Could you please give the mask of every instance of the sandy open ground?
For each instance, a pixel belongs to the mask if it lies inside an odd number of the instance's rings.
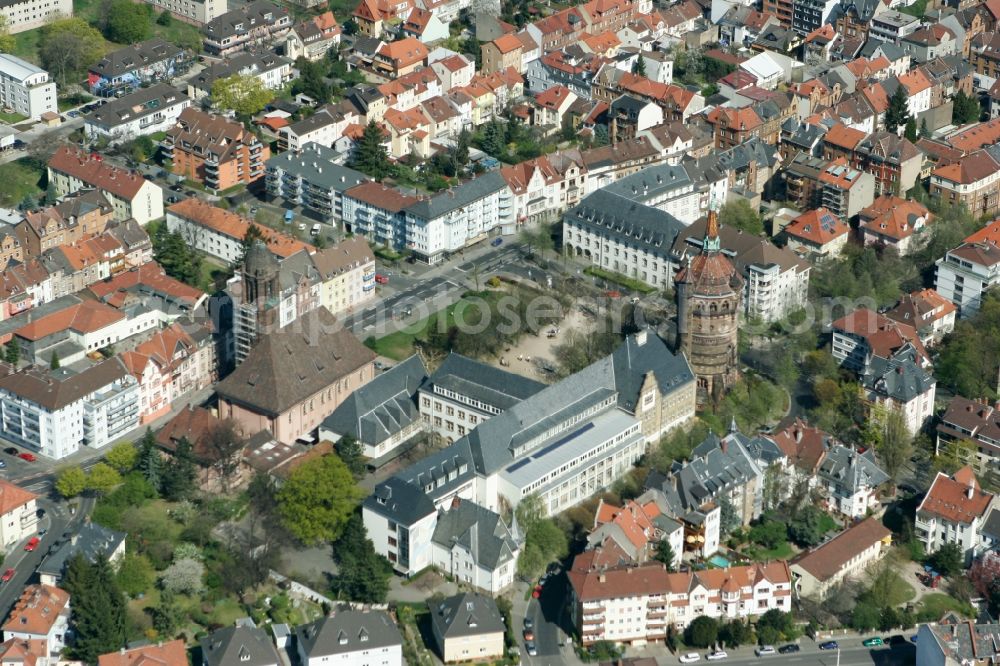
[[[544,328],[538,335],[524,335],[518,344],[511,347],[509,352],[504,350],[498,357],[488,360],[492,365],[541,381],[549,383],[555,379],[555,375],[542,370],[538,363],[538,359],[543,359],[548,366],[553,368],[558,367],[552,350],[564,342],[571,331],[588,332],[594,327],[594,319],[583,314],[579,308],[574,307],[557,327]],[[551,328],[558,328],[555,337],[550,338],[546,335]]]

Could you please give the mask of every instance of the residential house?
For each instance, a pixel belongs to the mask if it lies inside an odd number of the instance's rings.
[[[426,66],[427,58],[429,52],[426,46],[419,40],[412,37],[408,37],[394,42],[383,43],[375,55],[373,67],[378,75],[387,79],[395,79],[410,73],[421,67]]]
[[[94,153],[85,153],[73,147],[62,145],[57,149],[48,162],[48,181],[54,188],[57,196],[62,197],[85,188],[93,188],[102,193],[114,208],[114,220],[121,221],[133,218],[142,226],[155,219],[163,217],[163,191],[160,186],[140,176],[137,172],[125,170],[105,162],[101,156]]]
[[[915,328],[921,341],[925,346],[931,346],[940,340],[954,329],[957,307],[933,289],[923,289],[903,295],[899,302],[890,310],[886,311],[886,317]]]
[[[593,528],[587,538],[588,548],[614,548],[625,553],[630,560],[636,563],[643,563],[653,558],[661,541],[668,543],[674,556],[671,566],[678,567],[682,560],[684,529],[681,523],[663,514],[655,501],[642,496],[637,500],[627,500],[622,508],[600,500],[595,516]]]
[[[971,621],[950,612],[937,622],[921,624],[915,638],[918,644],[915,663],[921,666],[948,666],[955,664],[986,662],[1000,658],[1000,650],[997,643],[997,637],[1000,633],[1000,624],[993,622]]]
[[[154,663],[163,666],[187,666],[188,662],[186,645],[182,639],[176,639],[171,641],[150,644],[100,655],[98,659],[98,666],[140,666],[144,664]]]
[[[114,215],[114,209],[106,197],[98,190],[86,189],[67,195],[59,203],[37,211],[25,213],[23,221],[14,226],[14,234],[19,246],[27,257],[39,257],[43,252],[65,244],[76,243],[89,236],[97,236],[103,234]]]
[[[9,53],[0,53],[0,106],[36,122],[45,114],[58,113],[56,84],[50,78],[48,72]],[[15,6],[30,3],[14,3]],[[10,5],[3,8],[8,10]],[[0,16],[7,16],[4,12]]]
[[[980,242],[967,242],[948,252],[936,262],[936,271],[935,288],[940,295],[956,305],[960,317],[967,318],[979,311],[983,296],[986,291],[1000,282],[1000,249],[993,240]]]
[[[935,450],[936,454],[953,453],[965,464],[971,465],[976,472],[983,474],[991,470],[995,459],[1000,451],[1000,412],[986,400],[971,400],[958,395],[951,399],[936,428],[937,436]]]
[[[503,71],[512,66],[519,73],[523,74],[522,59],[523,44],[517,35],[508,33],[492,41],[484,43],[481,47],[482,59],[482,65],[481,72],[485,74]]]
[[[322,60],[331,48],[339,48],[341,36],[341,28],[331,11],[327,11],[319,15],[303,21],[292,27],[285,40],[285,55],[293,61],[300,57],[304,57],[308,60],[315,61]]]
[[[279,442],[288,443],[310,435],[344,400],[352,392],[374,378],[374,354],[347,331],[334,326],[335,318],[324,308],[318,308],[297,319],[300,325],[271,331],[261,335],[243,362],[227,377],[216,386],[220,417],[236,419],[247,432],[269,431]]]
[[[828,541],[795,558],[789,566],[793,579],[793,588],[800,597],[822,599],[831,590],[845,581],[861,577],[888,552],[891,541],[891,531],[882,525],[879,518],[873,516],[851,526]]]
[[[818,174],[817,205],[822,206],[836,217],[845,220],[851,220],[874,201],[875,180],[874,176],[849,166],[845,158],[838,158],[827,164]]]
[[[134,91],[144,84],[166,82],[186,69],[191,59],[184,49],[158,38],[154,38],[118,49],[106,55],[88,71],[88,86],[91,93],[101,96],[110,96]]]
[[[297,70],[294,70],[290,59],[267,52],[262,53],[246,52],[212,63],[186,81],[186,90],[189,97],[196,101],[206,100],[211,97],[213,88],[217,81],[237,76],[252,78],[257,80],[265,90],[279,90],[297,76]]]
[[[336,664],[364,666],[403,666],[402,647],[402,636],[388,613],[381,610],[340,610],[308,624],[300,625],[295,628],[296,645],[301,666],[318,666],[322,664]]]
[[[964,204],[974,217],[993,215],[1000,211],[1000,151],[1000,146],[992,146],[985,149],[976,151],[955,162],[936,167],[931,173],[928,192],[934,197],[949,204]]]
[[[545,127],[549,133],[558,131],[563,125],[563,119],[569,108],[579,97],[564,86],[556,85],[537,94],[534,99],[533,116],[533,124],[538,126]]]
[[[38,517],[37,512],[37,495],[6,480],[0,480],[0,544],[9,549],[27,537],[34,536],[37,532]]]
[[[915,526],[915,536],[924,546],[925,552],[933,554],[946,544],[954,544],[958,546],[964,558],[966,566],[985,551],[996,546],[995,539],[983,531],[987,520],[997,520],[992,514],[998,509],[995,495],[981,488],[971,467],[966,466],[949,476],[943,472],[938,472],[916,511]]]
[[[318,304],[336,315],[354,311],[375,298],[375,258],[367,242],[361,237],[346,238],[337,244],[312,253],[310,257],[321,282]]]
[[[237,214],[214,206],[201,199],[189,198],[172,205],[167,211],[166,222],[170,232],[179,231],[191,247],[222,260],[228,264],[235,264],[244,256],[243,241],[252,221]],[[310,253],[315,250],[312,246],[295,238],[269,228],[258,226],[267,249],[278,258],[286,258],[304,250]]]
[[[51,548],[42,561],[37,570],[41,584],[47,586],[56,586],[61,582],[70,561],[78,555],[91,564],[99,557],[105,558],[113,566],[120,562],[125,554],[127,534],[109,529],[93,522],[84,522],[74,535]]]
[[[889,475],[878,466],[871,448],[863,454],[858,453],[852,448],[838,444],[827,449],[816,471],[817,484],[824,498],[827,508],[851,519],[859,519],[879,509],[878,494],[879,488],[889,481]]]
[[[167,130],[175,124],[182,111],[191,105],[191,100],[185,95],[166,83],[158,83],[110,102],[96,109],[85,117],[84,130],[89,139],[94,140],[100,137],[106,138],[112,144],[131,140],[138,136],[153,134]]]
[[[4,642],[13,639],[44,641],[46,657],[59,657],[69,640],[70,596],[68,592],[50,585],[36,584],[25,587],[2,627]]]
[[[569,615],[585,646],[601,641],[641,645],[666,638],[668,626],[685,627],[697,617],[706,616],[724,620],[741,620],[759,616],[771,609],[789,612],[791,608],[792,578],[788,565],[784,561],[669,574],[661,563],[655,562],[637,566],[596,567],[591,565],[596,556],[595,551],[586,551],[576,557],[568,574],[570,584]],[[615,623],[602,621],[611,617],[618,619]]]
[[[612,142],[633,139],[641,132],[663,124],[663,112],[661,107],[650,101],[639,100],[628,95],[622,95],[611,102],[608,113],[611,124],[610,134]]]
[[[403,22],[400,29],[402,34],[416,39],[425,44],[429,44],[440,41],[449,37],[449,27],[436,13],[420,7],[414,7]]]
[[[342,192],[344,230],[349,233],[359,234],[376,243],[399,250],[406,247],[408,237],[404,210],[420,200],[379,183],[364,182]]]
[[[201,306],[207,299],[207,294],[176,279],[168,276],[163,268],[153,260],[134,267],[125,266],[122,270],[113,271],[114,275],[98,283],[89,285],[87,296],[94,298],[98,301],[124,310],[130,302],[141,301],[149,308],[160,312],[162,320],[172,322],[181,317],[194,318]]]
[[[922,244],[922,233],[933,218],[928,209],[917,201],[906,200],[893,195],[882,195],[870,206],[861,211],[859,228],[864,245],[877,245],[894,248],[899,255],[907,255],[919,249]]]
[[[962,51],[962,44],[953,30],[940,23],[936,23],[920,28],[901,38],[900,44],[913,58],[917,63],[925,63],[935,58],[948,56]]]
[[[360,34],[372,38],[381,38],[391,25],[400,23],[408,14],[415,4],[412,0],[397,0],[393,2],[386,0],[361,0],[352,13],[352,17],[357,24]]]
[[[445,663],[459,662],[473,660],[502,658],[505,651],[504,635],[507,627],[493,599],[477,593],[460,593],[439,602],[428,602],[431,609],[431,629],[436,642],[439,654]]]
[[[228,9],[227,3],[219,0],[142,0],[152,7],[161,11],[167,11],[173,18],[192,25],[201,26],[224,14]]]
[[[222,191],[239,184],[250,184],[264,176],[264,165],[270,156],[270,148],[241,125],[222,117],[206,113],[193,108],[188,108],[181,112],[176,125],[169,129],[163,145],[164,156],[173,163],[172,171],[200,183],[215,191]]]
[[[246,49],[254,45],[260,45],[285,35],[291,29],[291,18],[287,8],[278,6],[268,0],[257,0],[224,13],[207,22],[202,28],[204,48],[210,55],[227,56]]]
[[[860,373],[871,356],[879,356],[886,358],[908,345],[915,347],[920,353],[922,366],[929,366],[929,359],[912,323],[901,323],[866,308],[860,308],[831,324],[832,334],[831,354],[843,368]]]
[[[474,62],[462,55],[455,53],[435,60],[435,51],[428,55],[429,66],[437,75],[441,82],[442,89],[446,92],[469,85],[476,72]]]
[[[825,208],[821,207],[802,214],[796,218],[782,230],[788,248],[801,254],[821,258],[838,258],[849,238],[850,227]]]
[[[204,666],[232,666],[236,664],[242,664],[246,666],[279,666],[283,663],[265,629],[250,625],[239,625],[216,630],[201,639],[201,649]]]
[[[307,143],[301,149],[289,150],[270,158],[265,164],[267,193],[272,197],[279,197],[289,204],[301,206],[330,224],[339,225],[343,215],[343,194],[351,188],[369,180],[367,176],[350,168],[338,165],[335,161],[340,157],[337,152],[320,143]]]
[[[390,368],[354,392],[329,416],[321,423],[319,434],[320,440],[336,442],[345,436],[350,436],[361,445],[363,456],[378,462],[390,459],[399,453],[398,449],[409,442],[413,437],[423,432],[425,424],[417,406],[417,390],[427,378],[427,372],[420,358],[414,355]]]

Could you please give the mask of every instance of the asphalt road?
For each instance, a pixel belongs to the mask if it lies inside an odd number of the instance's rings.
[[[39,522],[39,529],[48,529],[37,549],[31,552],[23,551],[24,543],[19,543],[5,558],[2,567],[5,572],[9,567],[16,571],[11,581],[0,583],[0,617],[6,617],[26,585],[36,580],[35,571],[56,541],[62,540],[65,533],[76,531],[92,508],[94,499],[85,497],[80,503],[75,514],[70,516],[66,504],[55,504],[47,500],[40,500],[39,505],[46,512]]]

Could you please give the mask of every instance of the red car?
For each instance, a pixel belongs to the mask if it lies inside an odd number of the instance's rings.
[[[389,282],[389,278],[387,276],[380,274],[376,274],[375,277],[375,281],[379,284],[386,284]]]
[[[33,454],[26,452],[19,454],[20,458],[28,462],[35,462],[36,458]]]
[[[34,551],[40,543],[40,538],[36,536],[31,538],[26,544],[24,548],[25,551]]]
[[[11,580],[15,574],[15,569],[9,567],[0,578],[0,582],[7,582]]]

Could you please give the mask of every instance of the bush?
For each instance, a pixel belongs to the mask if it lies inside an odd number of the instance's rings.
[[[687,645],[700,648],[706,648],[715,644],[717,640],[719,632],[719,626],[717,621],[713,618],[705,616],[699,616],[692,621],[685,630],[684,635],[684,641]]]

